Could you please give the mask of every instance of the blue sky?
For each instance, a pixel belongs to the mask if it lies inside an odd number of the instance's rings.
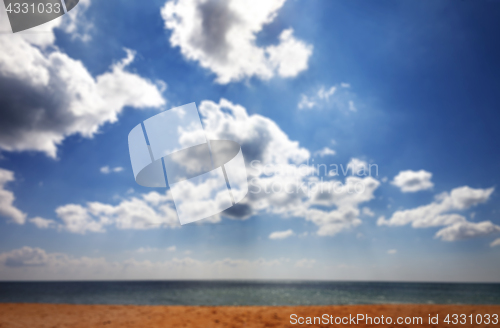
[[[0,66],[0,174],[0,279],[304,279],[444,281],[499,281],[500,227],[497,184],[500,180],[497,130],[500,48],[497,35],[500,3],[496,1],[471,2],[465,1],[261,1],[247,7],[240,1],[80,2],[72,14],[37,28],[38,33],[1,34]],[[222,216],[183,226],[144,199],[154,191],[168,205],[167,190],[141,187],[134,182],[126,137],[132,128],[157,112],[192,102],[197,103],[207,134],[240,142],[247,163],[260,157],[263,165],[308,164],[377,165],[379,175],[322,177],[328,182],[359,183],[366,187],[362,195],[334,197],[322,205],[313,197],[294,196],[279,202],[279,195],[249,195],[242,203],[251,215]],[[158,215],[155,227],[144,228],[148,213],[132,218],[128,202],[135,199]],[[105,221],[91,213],[90,201],[112,207],[114,212]],[[223,115],[241,109],[249,115],[238,121]],[[248,173],[262,185],[280,180]],[[209,117],[225,118],[230,127],[225,130]],[[191,26],[203,26],[202,33]]]

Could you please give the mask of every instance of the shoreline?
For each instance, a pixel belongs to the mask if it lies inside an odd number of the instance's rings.
[[[500,316],[500,305],[445,305],[423,304],[392,304],[313,306],[194,306],[172,305],[167,306],[149,305],[81,305],[30,303],[0,303],[0,327],[44,327],[117,327],[155,328],[160,327],[260,327],[331,327],[341,325],[364,327],[439,327],[451,326],[464,327],[485,327],[500,326],[500,321],[494,325],[494,316]],[[477,322],[461,324],[448,324],[443,321],[448,314],[453,321],[453,314],[465,316],[467,320],[481,319],[481,323]],[[395,321],[399,318],[404,318],[400,325]],[[429,322],[429,318],[437,318],[438,321]],[[412,318],[413,323],[409,323],[407,318]],[[489,317],[490,324],[485,323]],[[390,317],[391,323],[387,323]]]

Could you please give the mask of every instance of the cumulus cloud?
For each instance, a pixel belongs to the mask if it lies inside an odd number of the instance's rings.
[[[494,240],[490,245],[490,247],[500,246],[500,238],[498,238]]]
[[[105,232],[107,226],[112,225],[119,229],[137,229],[142,230],[163,227],[175,227],[179,226],[177,214],[174,208],[172,198],[169,191],[165,194],[160,194],[156,192],[152,192],[145,194],[140,197],[132,197],[122,201],[116,205],[106,204],[98,202],[90,202],[83,206],[76,204],[70,204],[58,207],[55,212],[62,222],[59,226],[60,229],[64,229],[74,233],[78,233],[83,234],[87,232]]]
[[[286,133],[272,120],[257,114],[249,115],[244,107],[222,99],[217,103],[208,100],[201,102],[199,109],[208,139],[217,140],[232,140],[240,143],[245,158],[249,182],[249,193],[242,201],[222,213],[198,222],[199,224],[220,222],[222,216],[233,219],[246,219],[258,213],[271,213],[283,217],[298,217],[311,221],[319,227],[318,235],[330,236],[355,227],[361,224],[359,205],[372,199],[379,182],[371,177],[348,176],[345,181],[333,180],[323,181],[313,174],[318,170],[306,163],[310,156],[309,150],[301,147],[297,141],[290,140]],[[116,205],[89,202],[85,205],[71,204],[59,207],[56,212],[62,222],[58,227],[76,233],[95,232],[104,232],[108,226],[114,226],[120,229],[146,229],[164,227],[177,228],[177,215],[173,206],[171,194],[168,190],[164,195],[154,192],[126,199]],[[354,158],[347,164],[354,174],[368,173],[368,163]],[[270,166],[277,168],[286,168],[287,174],[265,174],[265,169]],[[193,203],[193,211],[204,205],[201,203]]]
[[[236,141],[241,145],[246,161],[258,160],[264,163],[280,164],[301,163],[310,157],[310,152],[299,146],[298,142],[290,140],[274,121],[260,115],[249,115],[243,107],[222,99],[219,104],[209,101],[203,101],[199,107],[206,133],[208,138],[216,140],[226,139]],[[75,233],[96,232],[104,232],[107,226],[113,225],[121,229],[145,229],[163,227],[177,227],[177,214],[174,208],[170,192],[168,190],[164,195],[154,192],[145,194],[140,197],[130,197],[117,205],[105,204],[97,202],[90,202],[85,205],[69,204],[57,208],[56,213],[62,222],[58,227]],[[251,200],[236,205],[223,214],[229,217],[236,218],[246,218],[260,210],[261,206]],[[220,214],[202,221],[215,223],[220,221]]]
[[[314,170],[311,166],[299,164],[310,158],[310,153],[295,141],[291,141],[276,123],[259,115],[248,115],[243,107],[222,99],[219,104],[209,101],[202,102],[200,109],[208,139],[229,139],[240,143],[247,163],[250,185],[249,193],[236,210],[222,214],[237,218],[246,218],[258,212],[267,212],[286,217],[303,217],[319,226],[318,234],[330,236],[357,226],[361,223],[358,205],[374,198],[373,194],[380,182],[371,177],[347,177],[344,182],[336,180],[317,181],[317,176],[309,176]],[[369,173],[368,163],[354,157],[347,165],[354,175],[364,175]],[[283,169],[288,174],[265,174],[267,166]],[[317,205],[337,207],[333,210],[321,210],[312,208]],[[306,186],[297,186],[297,179]],[[295,166],[288,166],[293,162]]]
[[[41,266],[46,265],[50,261],[50,257],[43,249],[37,248],[33,248],[25,246],[25,247],[0,254],[0,263],[1,263],[9,267]]]
[[[238,0],[173,0],[166,2],[161,11],[167,29],[171,30],[170,44],[174,47],[179,47],[182,54],[186,59],[197,61],[200,65],[216,74],[216,82],[223,84],[255,76],[262,79],[269,79],[276,75],[283,77],[293,77],[308,68],[308,60],[312,53],[313,47],[294,37],[292,28],[283,30],[279,36],[279,44],[266,47],[259,47],[256,43],[256,35],[262,30],[265,25],[270,23],[276,18],[278,10],[283,6],[286,0],[261,0],[249,2]]]
[[[300,147],[298,142],[290,140],[288,136],[275,122],[268,118],[257,114],[249,115],[244,107],[233,103],[225,99],[222,99],[217,103],[210,101],[205,101],[201,102],[199,109],[208,139],[217,140],[221,140],[226,139],[236,141],[241,145],[244,156],[247,163],[255,160],[265,164],[270,164],[285,165],[291,163],[299,164],[309,159],[310,153],[307,149]]]
[[[360,176],[364,175],[368,173],[371,174],[371,166],[368,165],[368,163],[362,160],[356,158],[352,158],[347,165],[347,170],[351,169],[351,174]],[[378,175],[378,168],[376,165],[372,165],[377,169],[374,175]]]
[[[367,207],[363,207],[362,210],[362,214],[367,216],[371,217],[375,216],[375,214],[371,209]]]
[[[24,224],[26,219],[26,214],[13,205],[15,198],[14,193],[10,191],[5,189],[7,183],[15,181],[14,172],[0,168],[0,216],[7,218],[12,222],[19,224]]]
[[[437,232],[436,237],[446,241],[453,241],[484,236],[500,232],[500,226],[494,224],[490,221],[485,221],[476,223],[472,222],[465,221],[455,223],[444,228]]]
[[[3,96],[0,100],[0,149],[7,151],[41,151],[52,157],[56,157],[58,145],[68,136],[76,134],[89,138],[93,136],[103,124],[116,122],[121,111],[127,106],[138,108],[161,107],[165,102],[157,85],[138,75],[127,71],[127,67],[134,59],[135,53],[131,50],[126,50],[126,58],[111,65],[110,70],[96,77],[92,76],[82,62],[72,58],[54,46],[55,39],[54,28],[71,31],[75,29],[72,21],[79,12],[76,11],[65,19],[70,22],[64,25],[65,20],[55,20],[36,28],[28,33],[2,34],[0,38],[0,91]],[[76,6],[75,10],[80,10],[90,3],[84,0],[83,5]],[[38,29],[45,29],[45,33],[34,33]]]
[[[450,193],[443,193],[437,196],[435,200],[430,204],[407,210],[399,211],[395,212],[388,221],[383,217],[378,218],[377,225],[400,226],[410,224],[415,228],[422,228],[446,226],[437,232],[436,237],[446,241],[451,241],[482,236],[494,233],[499,231],[500,227],[488,221],[476,223],[469,222],[464,216],[453,212],[462,211],[486,202],[490,197],[495,188],[481,189],[474,189],[466,186],[453,189]]]
[[[421,191],[433,188],[434,185],[431,181],[432,173],[422,170],[418,171],[406,170],[407,171],[402,171],[397,175],[396,175],[391,183],[399,188],[404,193]]]
[[[332,156],[336,154],[336,152],[328,147],[324,147],[323,149],[319,150],[314,153],[315,156],[323,157],[328,156]]]
[[[52,228],[57,226],[56,222],[54,220],[42,218],[43,217],[34,217],[36,218],[29,219],[29,221],[39,228],[42,229]]]
[[[269,235],[269,239],[274,240],[278,240],[285,239],[289,237],[293,236],[296,234],[292,231],[294,230],[288,229],[290,230],[282,231],[278,231],[274,232]]]
[[[116,173],[120,172],[124,170],[123,167],[118,167],[110,168],[109,166],[105,166],[100,168],[100,172],[104,174]]]
[[[397,253],[397,250],[395,249],[391,249],[386,252],[390,255],[393,255]]]
[[[320,182],[308,202],[309,207],[305,212],[306,220],[311,221],[319,226],[318,235],[327,236],[332,236],[344,230],[348,230],[361,224],[359,205],[374,199],[374,192],[381,183],[372,177],[347,177],[344,183],[337,181]],[[322,210],[312,207],[317,205],[336,208],[332,210]]]
[[[301,94],[299,103],[297,104],[298,109],[305,110],[328,108],[333,108],[345,111],[357,111],[354,101],[355,95],[350,90],[351,86],[346,83],[341,83],[341,84],[328,87],[322,86],[306,94]]]

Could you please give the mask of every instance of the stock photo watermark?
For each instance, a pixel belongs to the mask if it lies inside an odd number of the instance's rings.
[[[264,164],[258,160],[254,160],[250,164],[254,178],[251,179],[249,185],[249,192],[255,194],[261,193],[270,194],[284,193],[291,194],[301,194],[309,196],[325,194],[360,194],[365,191],[367,182],[364,178],[369,177],[378,177],[379,173],[379,168],[377,164],[369,164],[358,160],[354,160],[345,165],[343,164],[316,164],[307,162],[299,165],[289,164],[282,165]],[[346,178],[344,183],[335,179],[342,176]]]

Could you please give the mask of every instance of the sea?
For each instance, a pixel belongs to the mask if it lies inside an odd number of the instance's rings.
[[[360,282],[262,281],[89,281],[85,282],[0,282],[0,303],[31,303],[95,304],[173,305],[235,306],[246,305],[338,305],[361,304],[402,304],[406,303],[421,304],[500,304],[500,284],[424,283]]]

